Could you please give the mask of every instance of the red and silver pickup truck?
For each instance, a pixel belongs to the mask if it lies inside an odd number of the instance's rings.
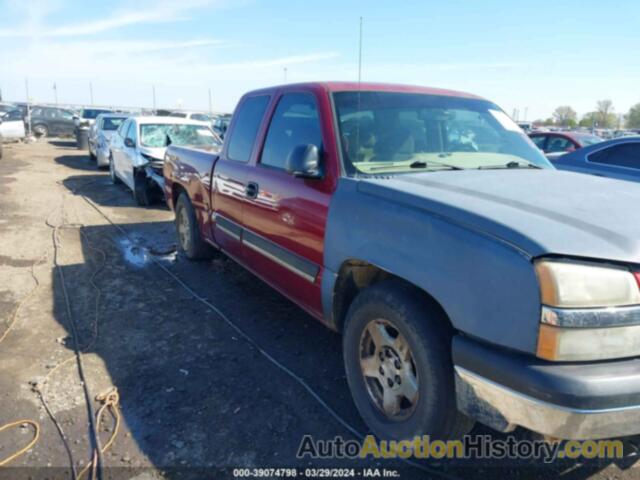
[[[205,257],[214,249],[222,251],[333,329],[342,332],[346,376],[357,408],[369,427],[382,438],[407,439],[426,434],[445,439],[466,433],[476,420],[505,432],[519,426],[556,438],[583,439],[640,434],[640,189],[633,183],[556,170],[511,119],[492,102],[469,94],[417,87],[350,83],[311,83],[270,88],[245,94],[237,106],[221,152],[168,147],[163,168],[166,202],[175,211],[180,250],[189,258]]]

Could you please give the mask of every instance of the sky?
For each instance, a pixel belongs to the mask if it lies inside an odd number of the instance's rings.
[[[570,105],[581,115],[595,109],[596,100],[612,99],[616,113],[626,113],[630,106],[640,102],[640,3],[636,0],[605,2],[598,0],[521,1],[505,0],[398,0],[394,1],[326,0],[319,2],[299,0],[112,0],[99,2],[68,0],[0,0],[0,86],[4,100],[25,101],[27,78],[30,100],[37,102],[55,102],[54,82],[59,103],[90,104],[92,89],[94,105],[153,107],[154,95],[157,107],[209,110],[209,90],[214,111],[232,111],[241,95],[252,89],[283,83],[319,80],[358,80],[359,18],[363,16],[362,80],[423,85],[470,92],[490,99],[521,120],[547,118],[558,105]]]

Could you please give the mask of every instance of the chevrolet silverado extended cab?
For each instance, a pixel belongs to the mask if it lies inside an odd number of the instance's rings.
[[[356,406],[369,427],[382,438],[407,439],[422,434],[446,439],[466,433],[476,420],[504,432],[520,426],[550,437],[569,439],[606,438],[640,433],[640,189],[633,183],[557,171],[506,114],[492,102],[465,93],[406,86],[339,83],[313,83],[270,88],[245,94],[237,106],[221,152],[214,153],[169,146],[164,166],[166,200],[175,213],[180,248],[190,259],[205,256],[214,248],[224,252],[328,326],[342,333],[346,375]]]

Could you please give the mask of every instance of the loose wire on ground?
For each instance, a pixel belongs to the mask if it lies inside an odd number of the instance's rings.
[[[8,464],[12,461],[16,459],[28,451],[36,444],[39,438],[40,434],[40,427],[38,422],[31,420],[27,419],[23,419],[8,423],[0,427],[0,432],[10,428],[20,426],[26,424],[31,425],[34,429],[34,435],[32,439],[28,444],[6,458],[1,460],[0,461],[0,467],[4,466]]]
[[[0,337],[0,343],[2,343],[17,323],[19,313],[24,304],[30,299],[39,287],[40,283],[34,271],[36,265],[47,259],[48,251],[31,265],[30,273],[34,281],[34,287],[23,297],[15,308],[7,327]],[[8,423],[0,427],[0,432],[24,424],[29,424],[33,426],[34,430],[34,436],[30,443],[16,452],[4,459],[0,459],[0,467],[5,466],[30,450],[38,441],[40,433],[40,426],[38,422],[33,420],[20,420]]]
[[[217,307],[196,292],[153,255],[149,255],[152,261],[195,299],[212,310],[229,326],[271,363],[285,373],[303,388],[313,398],[318,402],[321,407],[341,425],[358,439],[366,437],[344,419],[316,393],[307,382],[260,347],[258,343],[231,320]],[[114,222],[91,200],[83,194],[78,192],[80,188],[72,190],[74,194],[78,195],[100,215],[130,241],[134,244],[139,243],[130,236],[124,228]],[[458,477],[407,459],[400,459],[403,463],[427,473],[450,480],[459,480]]]

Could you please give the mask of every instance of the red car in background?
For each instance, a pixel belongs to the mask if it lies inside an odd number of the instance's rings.
[[[552,160],[562,155],[576,150],[580,148],[595,144],[603,141],[603,139],[593,134],[582,132],[531,132],[529,136],[536,146],[543,151],[548,158]]]

